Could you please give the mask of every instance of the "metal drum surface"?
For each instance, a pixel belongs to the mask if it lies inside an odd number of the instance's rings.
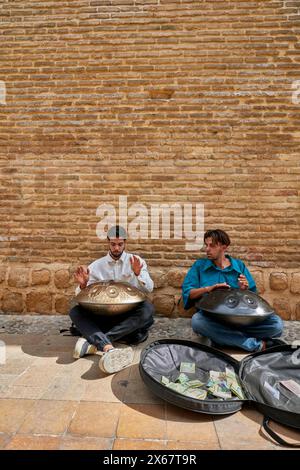
[[[97,282],[90,285],[84,289],[75,297],[75,301],[84,308],[93,313],[99,315],[110,316],[119,315],[127,312],[137,306],[147,298],[142,291],[128,283],[115,281],[100,281],[102,282]]]
[[[266,300],[265,300],[257,294],[248,290],[235,289],[231,288],[229,289],[219,288],[204,296],[196,302],[195,306],[200,309],[208,313],[212,317],[219,321],[238,326],[246,326],[259,323],[268,318],[271,314],[275,313],[273,309]]]

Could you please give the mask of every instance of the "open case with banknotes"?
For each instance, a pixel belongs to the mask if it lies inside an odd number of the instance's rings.
[[[222,415],[229,414],[239,411],[246,402],[252,404],[264,415],[263,424],[265,430],[279,444],[292,447],[300,447],[300,444],[291,444],[286,442],[271,429],[269,420],[273,420],[284,425],[300,430],[300,348],[295,349],[288,345],[279,345],[260,352],[249,354],[240,362],[229,355],[217,349],[190,341],[165,339],[155,341],[146,347],[142,352],[139,368],[142,379],[152,392],[174,405],[197,412],[215,415]]]

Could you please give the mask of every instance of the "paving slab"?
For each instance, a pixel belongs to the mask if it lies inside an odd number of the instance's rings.
[[[140,353],[146,345],[157,339],[170,338],[188,339],[197,342],[199,338],[191,330],[189,318],[172,319],[160,317],[156,318],[147,341],[134,348],[134,359],[131,366],[116,374],[106,375],[99,368],[100,353],[75,360],[71,356],[77,339],[59,330],[70,325],[69,317],[49,316],[26,316],[0,315],[0,339],[6,343],[6,363],[0,365],[0,449],[84,449],[115,450],[119,449],[174,450],[250,450],[254,449],[269,450],[283,449],[266,436],[262,428],[262,415],[254,409],[247,406],[237,413],[220,417],[201,414],[176,407],[162,400],[146,387],[139,374]],[[284,322],[285,326],[283,337],[289,343],[300,338],[300,322]],[[290,442],[300,441],[299,431],[272,423],[272,428]],[[225,352],[240,360],[246,355],[244,351],[227,348]]]

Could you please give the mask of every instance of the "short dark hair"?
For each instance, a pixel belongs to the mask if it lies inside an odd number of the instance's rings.
[[[107,233],[107,239],[109,240],[112,238],[120,238],[125,240],[127,239],[127,235],[126,230],[121,226],[117,225],[110,228]]]
[[[212,238],[213,242],[217,244],[219,243],[223,245],[229,246],[231,242],[228,234],[224,231],[220,229],[212,229],[214,230],[209,230],[205,232],[204,237],[204,243],[207,238]]]

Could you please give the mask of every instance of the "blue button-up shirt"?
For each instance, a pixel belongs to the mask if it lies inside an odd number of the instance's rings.
[[[189,298],[190,292],[193,289],[202,288],[219,283],[226,283],[234,288],[239,288],[238,281],[239,274],[245,275],[248,281],[249,285],[248,289],[254,292],[257,292],[255,281],[242,260],[232,258],[228,255],[225,256],[230,260],[231,265],[223,269],[217,266],[210,260],[206,258],[197,260],[188,272],[184,280],[182,287],[182,291],[184,306],[185,310],[193,307],[194,301]]]

